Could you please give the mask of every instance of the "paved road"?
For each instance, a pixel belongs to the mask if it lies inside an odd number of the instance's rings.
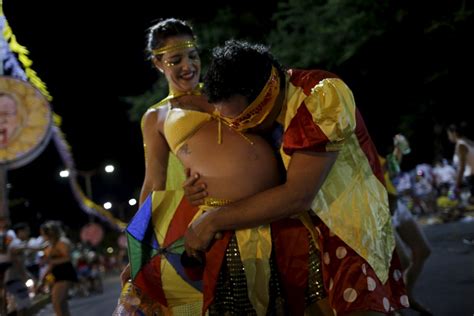
[[[426,225],[422,227],[431,243],[432,253],[428,260],[417,284],[416,289],[419,298],[425,305],[430,307],[435,316],[474,316],[474,246],[462,240],[474,240],[474,221],[471,217],[471,221],[450,223],[444,224]],[[403,314],[405,315],[414,316],[418,314],[410,311]]]
[[[92,295],[84,298],[74,298],[69,301],[69,304],[72,316],[111,316],[115,308],[120,292],[119,276],[109,276],[104,281],[104,293]],[[51,303],[35,315],[39,316],[53,316],[54,314]]]
[[[418,282],[416,289],[420,301],[430,308],[436,316],[474,316],[474,245],[463,242],[463,239],[474,240],[474,220],[467,222],[459,222],[444,224],[424,225],[423,228],[432,246],[432,253]],[[115,308],[120,289],[118,276],[106,278],[105,283],[105,294],[92,296],[85,298],[75,298],[70,301],[72,316],[110,316]],[[49,316],[54,314],[50,304],[36,315],[40,316]],[[410,311],[403,311],[405,316],[416,316],[417,313]]]

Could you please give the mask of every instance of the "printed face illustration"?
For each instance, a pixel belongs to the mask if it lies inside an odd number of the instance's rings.
[[[14,99],[10,95],[6,94],[0,93],[0,148],[6,147],[14,135],[18,128],[20,124],[17,105]]]

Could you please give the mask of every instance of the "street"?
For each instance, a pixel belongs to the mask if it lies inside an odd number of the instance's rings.
[[[79,297],[75,297],[69,300],[70,311],[72,316],[111,316],[117,304],[117,302],[120,292],[120,286],[119,275],[109,276],[104,279],[104,294],[94,294],[88,297],[81,298]],[[53,316],[54,312],[51,304],[48,304],[35,315],[40,316]]]
[[[416,297],[428,307],[429,307],[435,316],[470,316],[474,315],[474,244],[470,243],[474,238],[474,217],[466,217],[464,221],[442,224],[424,225],[423,228],[431,244],[432,252],[417,283],[416,290]],[[414,316],[419,314],[409,311],[403,314],[409,316]]]
[[[417,297],[437,316],[474,316],[474,244],[468,242],[474,240],[474,218],[466,217],[464,221],[442,224],[423,225],[424,230],[431,244],[432,253],[416,286]],[[116,305],[120,290],[118,276],[111,276],[104,279],[104,293],[100,295],[95,295],[85,298],[74,298],[70,300],[71,316],[107,316],[111,315]],[[36,315],[41,316],[54,315],[51,304],[49,304]],[[417,316],[415,312],[409,310],[402,312],[406,316]]]

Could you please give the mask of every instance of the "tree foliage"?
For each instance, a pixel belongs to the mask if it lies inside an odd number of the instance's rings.
[[[320,0],[316,1],[304,0],[291,0],[280,3],[273,17],[276,25],[270,34],[270,40],[274,52],[286,63],[304,68],[308,68],[320,65],[330,68],[341,64],[354,56],[365,43],[374,37],[382,35],[386,30],[388,23],[385,17],[389,8],[388,2],[382,1],[348,0]]]
[[[269,45],[275,55],[283,64],[300,68],[321,68],[336,72],[349,82],[376,143],[390,144],[392,136],[400,131],[408,136],[414,148],[414,155],[419,150],[419,159],[427,160],[446,149],[443,126],[456,120],[464,110],[470,89],[469,81],[458,79],[472,72],[474,50],[470,45],[474,18],[473,3],[466,0],[455,0],[448,3],[435,3],[425,6],[418,2],[406,1],[326,0],[285,0],[258,12],[254,7],[249,8],[228,6],[191,20],[199,37],[204,74],[210,55],[211,48],[231,38],[244,39]],[[149,91],[140,96],[130,97],[126,100],[132,104],[131,119],[138,119],[148,106],[167,94],[165,82],[159,82]]]

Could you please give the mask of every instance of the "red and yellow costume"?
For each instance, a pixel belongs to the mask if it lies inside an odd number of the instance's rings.
[[[328,72],[316,70],[290,70],[287,78],[286,99],[277,121],[282,127],[280,154],[287,169],[292,155],[296,151],[310,151],[319,152],[338,151],[338,157],[322,187],[314,198],[310,212],[311,217],[302,217],[305,226],[312,230],[321,254],[323,281],[331,307],[340,315],[351,311],[370,310],[384,312],[408,306],[408,298],[405,294],[398,259],[393,256],[395,244],[383,175],[376,150],[360,114],[356,107],[352,93],[342,80]],[[295,221],[280,221],[272,225],[273,240],[279,268],[293,313],[302,313],[300,306],[304,306],[304,286],[308,279],[308,252],[310,240],[304,228]]]

